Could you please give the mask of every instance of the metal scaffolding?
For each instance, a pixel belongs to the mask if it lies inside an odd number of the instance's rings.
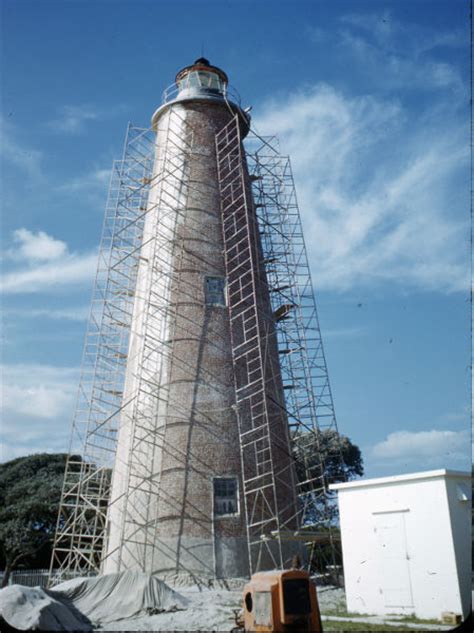
[[[78,574],[99,573],[106,550],[112,471],[117,458],[128,462],[127,480],[124,484],[122,542],[140,541],[138,568],[142,568],[151,547],[160,547],[154,519],[147,514],[152,496],[160,499],[160,472],[144,472],[142,463],[151,463],[158,449],[179,458],[176,447],[164,444],[164,429],[156,429],[149,413],[167,399],[157,371],[170,358],[174,364],[182,361],[172,350],[177,306],[169,302],[169,288],[178,282],[179,268],[169,263],[184,257],[183,242],[177,233],[178,220],[186,215],[186,188],[194,186],[185,177],[187,158],[193,150],[193,136],[178,112],[172,111],[167,121],[166,141],[162,149],[156,149],[156,131],[129,126],[123,156],[113,167],[83,360],[78,396],[51,565],[52,578],[59,579]],[[248,151],[244,152],[237,116],[215,137],[222,204],[225,254],[242,463],[242,471],[251,571],[270,561],[279,568],[284,565],[284,544],[313,525],[326,526],[332,544],[327,468],[322,450],[309,456],[326,431],[338,431],[289,159],[280,155],[275,141],[249,134]],[[152,292],[143,297],[136,278],[141,265],[153,277]],[[270,313],[255,294],[255,279],[268,285],[271,304]],[[125,385],[125,366],[141,367],[132,390]],[[119,429],[126,426],[129,442],[126,455],[120,452]],[[281,381],[281,400],[269,398],[268,385]],[[241,275],[240,265],[249,258],[260,263]],[[274,419],[285,420],[286,438],[279,437]],[[143,340],[135,358],[130,343],[134,334]],[[335,441],[331,458],[343,463],[339,443]],[[147,215],[158,207],[155,224],[147,228]],[[266,352],[275,337],[278,344],[278,357]],[[140,331],[132,332],[132,318],[140,324]],[[244,163],[249,164],[250,180],[245,176]],[[261,252],[251,254],[257,243]]]
[[[325,544],[330,544],[323,563],[333,563],[337,538],[334,534],[332,505],[328,489],[330,479],[328,461],[340,477],[344,475],[343,460],[310,272],[289,158],[280,155],[275,137],[263,138],[251,133],[246,142],[248,150],[244,150],[237,116],[220,133],[216,139],[222,207],[229,295],[229,307],[236,377],[240,375],[239,365],[248,365],[248,371],[236,388],[249,547],[250,570],[258,570],[265,553],[271,556],[275,566],[284,566],[283,546],[284,541],[303,540],[305,532],[314,554],[321,556]],[[278,340],[279,364],[285,397],[281,406],[287,419],[292,458],[295,462],[296,482],[285,467],[277,466],[272,454],[276,411],[267,387],[275,372],[271,355],[265,353],[268,338],[275,332]],[[267,285],[273,311],[271,323],[256,294],[256,285],[243,264],[250,261],[251,235],[258,227],[262,267],[251,272]],[[296,513],[289,512],[276,493],[276,485],[284,486],[296,486],[298,502]],[[244,162],[249,168],[251,188],[246,180]],[[320,533],[309,535],[310,527],[317,527]],[[326,539],[321,539],[321,527],[325,530]]]
[[[167,402],[167,387],[163,385],[161,379],[169,358],[178,363],[173,351],[176,304],[169,302],[171,284],[180,283],[180,267],[175,268],[172,263],[183,258],[183,242],[177,235],[179,223],[186,217],[187,176],[187,159],[191,151],[193,136],[184,119],[178,112],[173,112],[164,123],[165,142],[159,147],[154,144],[155,133],[141,146],[142,152],[138,155],[135,148],[134,160],[145,169],[139,188],[146,186],[146,194],[139,211],[145,211],[148,217],[140,226],[141,233],[139,243],[135,244],[136,270],[143,268],[143,274],[137,273],[144,283],[137,282],[133,291],[133,321],[129,333],[141,342],[135,348],[129,343],[127,359],[127,371],[131,385],[124,384],[121,408],[114,477],[117,473],[117,462],[121,459],[125,478],[119,485],[121,496],[109,500],[109,522],[111,517],[112,506],[120,505],[120,542],[107,552],[108,556],[117,556],[119,568],[145,569],[150,550],[158,545],[156,537],[156,524],[150,515],[151,499],[160,496],[161,471],[149,471],[145,465],[154,463],[157,452],[171,449],[164,442],[164,427],[157,428],[153,413]],[[105,543],[101,562],[106,556]]]
[[[310,525],[318,512],[316,506],[322,499],[325,506],[330,475],[327,466],[328,458],[340,468],[344,464],[340,443],[336,442],[331,446],[320,447],[323,433],[331,432],[338,433],[337,425],[311,276],[289,157],[280,155],[276,138],[257,139],[259,146],[247,154],[253,181],[253,198],[259,222],[266,273],[278,337],[280,364],[286,396],[285,401],[293,453],[304,466],[298,484],[298,493],[302,501],[300,521],[301,525]],[[316,446],[320,449],[315,452],[311,463],[304,459],[306,452]],[[324,513],[316,519],[319,525],[326,523],[328,518]]]
[[[122,160],[114,162],[105,214],[96,275],[82,361],[81,374],[67,462],[51,563],[51,575],[60,579],[69,575],[93,573],[99,571],[104,546],[111,477],[116,455],[117,435],[123,403],[123,385],[127,360],[136,281],[149,188],[151,162],[153,158],[154,133],[149,130],[129,126]]]

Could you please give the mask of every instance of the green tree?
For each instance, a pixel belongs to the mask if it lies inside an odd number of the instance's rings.
[[[0,465],[0,566],[5,568],[2,587],[7,585],[11,572],[21,564],[24,567],[48,567],[51,554],[51,548],[57,519],[67,454],[37,454],[18,458]]]
[[[337,498],[337,493],[328,489],[330,484],[348,481],[363,475],[364,471],[361,450],[346,436],[342,435],[331,429],[326,429],[312,432],[298,433],[293,436],[294,455],[298,480],[302,482],[310,482],[300,488],[302,504],[304,508],[303,529],[311,533],[317,532],[318,536],[308,547],[308,555],[311,571],[315,573],[326,573],[329,565],[342,565],[342,556],[338,523],[339,516]]]
[[[302,488],[302,493],[306,492],[309,508],[306,514],[306,521],[322,527],[329,527],[337,522],[338,512],[335,492],[327,490],[330,484],[348,481],[363,475],[364,471],[361,451],[349,438],[332,429],[326,429],[309,432],[298,433],[293,436],[294,453],[298,481],[302,482],[313,480]],[[327,493],[322,494],[323,487]]]
[[[362,454],[359,447],[352,443],[348,437],[332,429],[325,429],[307,432],[299,432],[293,435],[294,453],[299,480],[307,479],[305,472],[310,472],[316,475],[323,475],[327,484],[348,481],[364,474]]]

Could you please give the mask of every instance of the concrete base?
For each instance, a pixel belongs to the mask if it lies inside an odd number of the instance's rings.
[[[220,579],[232,577],[249,577],[248,551],[246,537],[229,537],[212,539],[186,536],[185,538],[173,537],[157,537],[149,556],[144,556],[147,566],[143,571],[163,577],[167,575],[177,575],[197,579]],[[126,544],[122,549],[122,557],[120,562],[112,556],[104,560],[103,564],[102,573],[112,573],[126,569],[136,569],[137,563],[135,557],[137,549],[136,545],[128,551]]]
[[[187,538],[171,537],[158,537],[148,555],[141,555],[147,562],[145,572],[157,575],[161,578],[175,578],[190,579],[183,584],[200,584],[209,585],[211,580],[226,580],[234,578],[249,578],[249,557],[246,537],[230,537],[202,538],[185,536]],[[117,557],[111,556],[103,561],[102,573],[107,574],[128,569],[136,569],[137,562],[134,556],[138,551],[135,543],[129,550],[126,545],[123,549],[120,564]],[[301,565],[307,563],[307,551],[305,546],[298,542],[282,542],[282,551],[285,568],[291,568],[295,554],[299,556]],[[274,561],[279,559],[277,541],[270,540],[262,547],[259,562],[259,571],[275,569]]]
[[[175,538],[160,539],[155,548],[152,573],[160,574],[172,572],[190,574],[199,578],[223,579],[234,578],[248,578],[250,574],[247,541],[246,537],[236,537],[216,538],[214,544],[209,540],[187,537],[185,542]],[[291,568],[294,557],[298,555],[302,566],[307,562],[307,549],[302,543],[294,542],[282,542],[282,549],[284,568]],[[275,569],[275,560],[279,560],[277,541],[268,541],[268,547],[262,548],[259,567],[259,571]],[[171,566],[178,561],[179,571]],[[270,555],[269,548],[274,556]]]
[[[245,577],[249,574],[247,543],[245,537],[238,537],[216,538],[214,543],[212,540],[187,536],[185,540],[174,537],[160,538],[155,548],[152,573],[178,571],[201,577],[212,578]]]

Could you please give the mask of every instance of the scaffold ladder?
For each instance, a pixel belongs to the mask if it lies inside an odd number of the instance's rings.
[[[265,297],[260,296],[262,287],[266,285],[261,260],[258,232],[249,186],[244,171],[245,157],[242,146],[239,122],[236,116],[216,136],[217,159],[223,227],[224,250],[226,265],[230,324],[236,393],[236,405],[239,428],[244,502],[246,513],[250,570],[258,569],[264,560],[271,560],[274,567],[283,567],[284,559],[280,536],[283,518],[289,512],[283,506],[284,489],[288,491],[288,500],[294,495],[294,484],[291,466],[287,460],[279,468],[275,467],[274,452],[279,448],[283,451],[287,450],[287,440],[277,435],[282,426],[276,427],[275,419],[283,414],[283,402],[275,402],[279,387],[271,350],[274,333],[271,312],[265,310]],[[271,544],[266,536],[274,532],[277,536]]]
[[[240,358],[249,361],[248,340],[241,341],[243,305],[249,312],[254,287],[246,282],[243,272],[258,230],[259,253],[254,253],[251,267],[253,275],[260,275],[259,284],[266,284],[273,312],[273,327],[278,340],[281,376],[285,395],[283,406],[289,429],[289,444],[297,475],[295,483],[299,502],[296,513],[285,513],[274,491],[264,521],[257,525],[251,510],[255,507],[255,481],[261,487],[261,481],[251,476],[259,467],[259,436],[255,434],[259,426],[259,411],[243,406],[252,395],[249,384],[236,389],[243,471],[243,481],[248,530],[250,566],[252,571],[259,570],[262,548],[269,547],[270,539],[276,541],[281,556],[283,542],[316,527],[325,531],[316,538],[309,539],[324,564],[334,563],[335,548],[339,540],[334,533],[333,506],[329,492],[328,457],[335,464],[339,479],[344,478],[344,465],[316,306],[291,168],[288,158],[280,155],[275,137],[264,139],[250,132],[250,151],[244,153],[237,116],[216,136],[229,292],[229,303],[235,371],[238,376]],[[332,432],[332,455],[320,449],[322,434]],[[261,376],[266,372],[260,364],[260,384],[262,402],[268,402],[267,383]],[[267,465],[267,475],[275,487],[275,463],[270,459]],[[255,297],[253,318],[263,320]],[[264,349],[264,337],[255,341],[255,349]],[[249,170],[250,180],[245,176],[243,165]],[[267,412],[266,429],[270,425]],[[322,541],[323,547],[314,545]]]

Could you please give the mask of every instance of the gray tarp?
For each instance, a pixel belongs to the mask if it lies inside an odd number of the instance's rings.
[[[49,592],[64,603],[70,602],[91,621],[95,623],[111,622],[147,614],[186,608],[188,601],[157,577],[138,572],[124,572],[89,578],[81,578],[68,581],[54,587]]]
[[[70,580],[47,590],[16,585],[0,590],[0,614],[8,624],[21,630],[82,631],[91,629],[87,622],[98,625],[140,616],[186,608],[189,601],[173,590],[157,577],[138,572],[123,572],[101,576]]]
[[[54,598],[39,587],[28,587],[17,585],[13,585],[0,590],[0,615],[10,626],[22,631],[32,630],[49,631],[91,631],[92,627],[85,617],[74,613],[72,609]]]

